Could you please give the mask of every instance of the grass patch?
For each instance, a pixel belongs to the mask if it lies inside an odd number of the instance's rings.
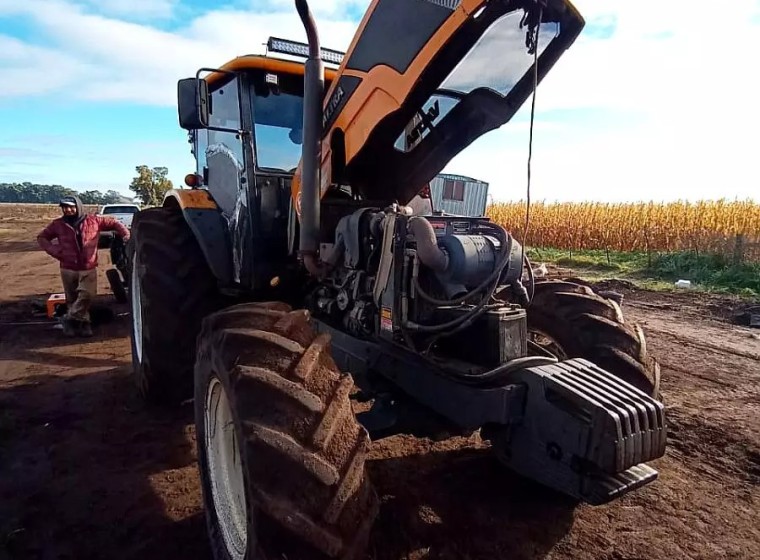
[[[563,266],[574,268],[586,268],[592,270],[597,270],[602,272],[609,271],[613,271],[617,272],[622,270],[622,267],[617,263],[598,262],[586,256],[582,256],[578,257],[564,257],[557,259],[556,264]]]
[[[647,255],[642,253],[595,250],[571,251],[548,248],[537,249],[533,248],[528,250],[529,259],[539,262],[546,261],[562,266],[573,268],[582,268],[591,270],[627,273],[641,269],[647,266]]]
[[[652,269],[661,278],[674,281],[680,278],[691,280],[695,284],[704,286],[714,291],[751,296],[760,296],[760,263],[746,263],[735,265],[729,262],[721,255],[699,254],[692,252],[675,253],[658,255],[653,264]]]
[[[631,280],[648,289],[664,290],[673,289],[673,283],[680,279],[690,280],[695,288],[706,291],[738,295],[755,298],[760,297],[760,263],[744,263],[736,265],[731,262],[729,257],[719,254],[700,254],[690,251],[647,255],[641,252],[623,252],[596,250],[571,251],[548,248],[533,248],[527,251],[532,262],[547,262],[572,269],[589,278],[603,278],[612,276]]]

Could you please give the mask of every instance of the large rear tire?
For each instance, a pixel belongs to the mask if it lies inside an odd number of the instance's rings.
[[[644,334],[640,326],[625,321],[621,308],[616,302],[596,294],[590,287],[568,281],[547,280],[535,282],[535,294],[527,313],[529,335],[542,338],[546,349],[564,358],[585,358],[638,388],[654,398],[659,398],[660,369],[656,360],[649,355]]]
[[[370,443],[366,430],[357,423],[348,397],[353,385],[350,375],[341,375],[329,353],[329,336],[313,334],[306,311],[292,311],[284,302],[239,304],[207,317],[200,334],[195,376],[195,416],[198,459],[208,531],[215,559],[238,560],[273,558],[360,558],[366,547],[369,533],[378,509],[378,499],[365,472],[365,459]],[[265,526],[284,533],[284,538],[275,539]]]
[[[132,316],[131,339],[134,377],[139,391],[146,400],[155,404],[175,404],[192,397],[193,377],[197,338],[203,318],[221,306],[215,279],[207,264],[196,239],[179,210],[168,208],[150,208],[137,213],[133,219],[131,237],[127,248],[130,274],[130,301]]]

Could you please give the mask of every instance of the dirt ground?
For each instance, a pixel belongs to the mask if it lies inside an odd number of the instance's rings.
[[[689,559],[760,559],[760,340],[754,331],[730,323],[736,301],[692,293],[658,294],[616,286],[624,295],[623,309],[629,319],[642,322],[650,349],[662,363],[663,391],[670,423],[668,454],[652,464],[661,474],[656,482],[610,505],[574,507],[561,497],[506,472],[477,439],[438,443],[397,436],[376,444],[368,467],[383,503],[371,540],[370,557],[379,560],[424,559]],[[114,303],[102,272],[108,264],[107,252],[101,252],[101,299],[117,313],[112,321],[99,327],[93,339],[66,339],[49,324],[12,324],[43,320],[33,304],[60,290],[56,264],[37,248],[33,238],[44,223],[39,216],[14,214],[0,208],[0,559],[181,558],[188,560],[209,558],[196,467],[191,405],[173,413],[150,410],[138,399],[129,375],[129,320],[126,307]]]

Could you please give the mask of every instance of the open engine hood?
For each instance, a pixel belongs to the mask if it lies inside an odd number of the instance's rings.
[[[321,186],[323,191],[333,183],[349,184],[365,198],[376,200],[394,200],[404,204],[441,171],[451,159],[480,136],[505,124],[529,97],[533,89],[533,55],[527,45],[535,42],[535,26],[541,8],[542,12],[538,43],[538,78],[539,82],[581,31],[585,21],[567,0],[373,0],[342,62],[337,75],[324,99]]]

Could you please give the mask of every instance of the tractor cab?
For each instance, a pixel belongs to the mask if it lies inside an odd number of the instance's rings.
[[[228,244],[233,254],[230,282],[253,289],[275,276],[294,249],[288,234],[294,227],[295,216],[290,197],[292,178],[301,158],[303,140],[304,60],[291,60],[285,57],[299,57],[306,44],[271,37],[267,43],[267,54],[237,57],[220,68],[201,68],[195,78],[181,79],[178,85],[178,108],[180,125],[189,131],[189,139],[196,162],[194,185],[208,191],[227,224]],[[332,65],[325,68],[325,86],[329,87],[342,53],[323,48],[326,63]],[[281,53],[282,57],[272,56],[270,52]]]
[[[296,248],[297,209],[291,196],[293,179],[301,160],[304,137],[304,59],[308,52],[308,45],[271,36],[267,42],[267,55],[241,55],[217,69],[201,68],[195,77],[180,80],[178,86],[178,109],[180,126],[188,131],[196,166],[191,187],[207,190],[227,224],[228,245],[233,253],[233,264],[229,280],[234,284],[254,289],[278,274],[288,263]],[[324,67],[324,92],[329,91],[345,53],[322,47]],[[424,186],[411,204],[422,214],[432,214],[434,210],[428,186]],[[337,205],[332,221],[337,221],[347,200],[351,198],[350,189],[333,190],[332,204]],[[327,220],[331,220],[329,207],[326,212]]]
[[[266,55],[249,55],[238,57],[217,69],[201,69],[195,78],[180,80],[178,88],[179,125],[188,130],[196,163],[196,184],[209,190],[223,213],[230,215],[233,211],[241,184],[256,184],[258,178],[276,182],[281,179],[289,182],[301,158],[303,138],[304,71],[303,62],[270,56],[270,51],[297,56],[304,44],[270,37]],[[329,86],[336,69],[328,67],[325,72],[325,85]],[[327,51],[327,61],[336,64],[341,53]]]

